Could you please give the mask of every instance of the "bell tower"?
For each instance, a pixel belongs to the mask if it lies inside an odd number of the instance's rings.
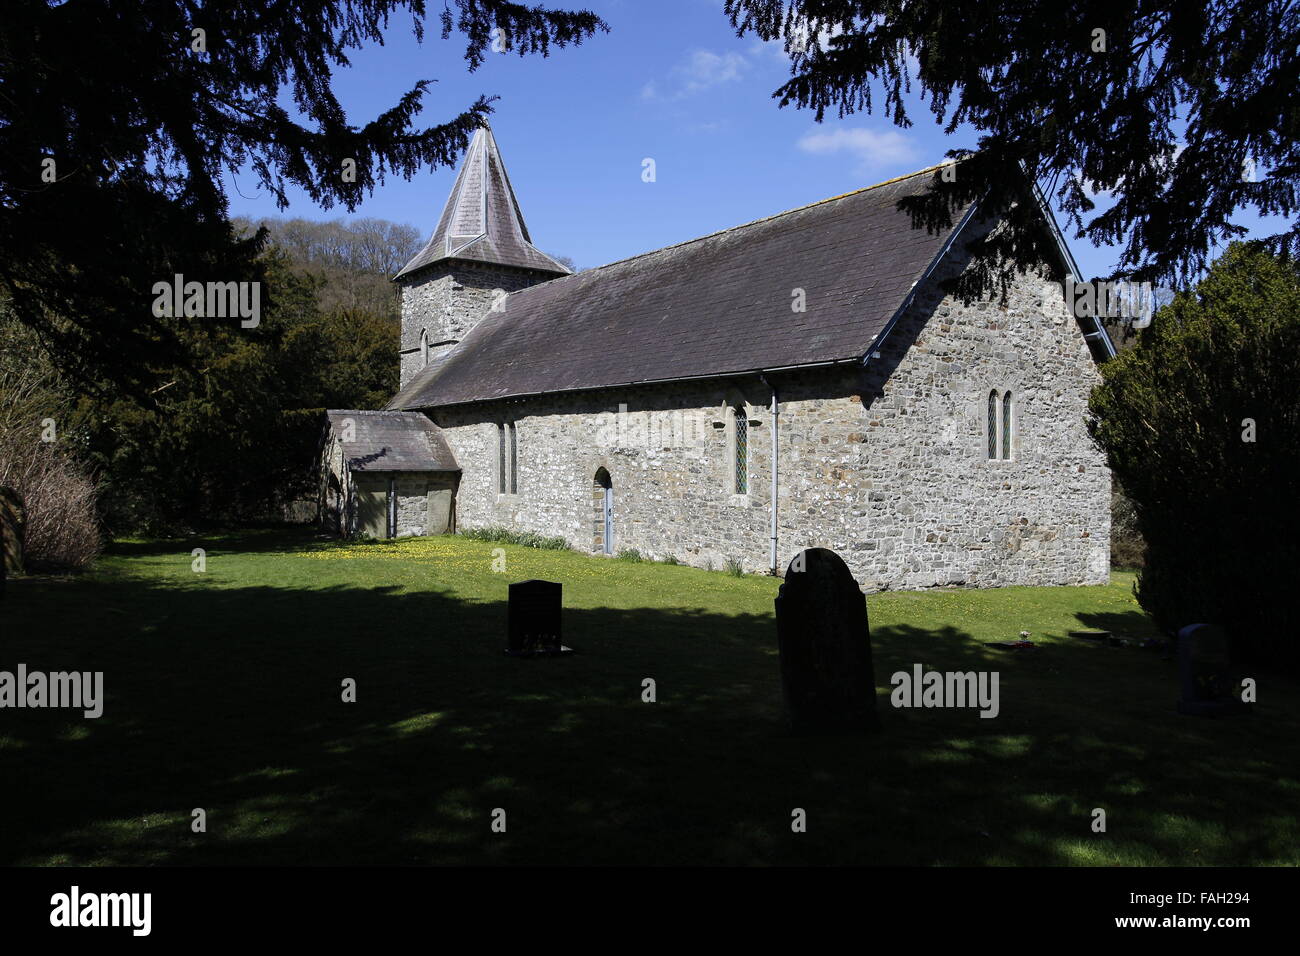
[[[568,268],[534,247],[491,129],[485,125],[474,134],[434,233],[424,248],[393,278],[401,285],[400,386],[404,387],[420,370],[447,355],[505,294],[570,273]]]

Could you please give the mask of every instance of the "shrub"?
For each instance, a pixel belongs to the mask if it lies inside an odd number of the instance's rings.
[[[101,550],[101,534],[96,509],[96,489],[87,469],[73,453],[85,435],[69,391],[65,390],[34,336],[7,317],[0,303],[0,486],[14,489],[22,499],[25,512],[24,554],[26,567],[37,570],[65,570],[86,568]]]
[[[619,551],[617,555],[618,559],[634,563],[640,563],[646,560],[639,550],[632,548],[626,548]]]
[[[1136,589],[1139,601],[1167,631],[1200,621],[1221,624],[1232,636],[1240,660],[1300,670],[1300,612],[1288,598],[1300,560],[1300,312],[1300,265],[1233,243],[1193,291],[1180,293],[1168,308],[1160,310],[1136,345],[1105,365],[1090,400],[1091,430],[1133,506],[1136,524],[1148,548]]]
[[[735,577],[741,577],[744,573],[742,566],[735,558],[729,558],[726,564],[725,570],[728,575]]]
[[[14,488],[22,498],[25,511],[24,559],[28,570],[78,570],[89,566],[100,552],[102,544],[96,509],[96,491],[93,481],[78,468],[77,464],[53,444],[35,444],[15,455],[14,447],[0,447],[0,485]]]

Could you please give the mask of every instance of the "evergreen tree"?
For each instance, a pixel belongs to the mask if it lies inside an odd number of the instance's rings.
[[[181,273],[187,281],[258,281],[262,235],[239,238],[230,226],[220,175],[247,166],[284,208],[287,183],[298,186],[323,208],[338,203],[351,211],[388,173],[409,177],[422,167],[450,165],[492,107],[484,96],[444,123],[422,129],[412,124],[430,80],[418,80],[390,109],[360,125],[351,121],[334,94],[331,71],[348,63],[348,51],[379,41],[394,14],[410,13],[417,37],[423,38],[426,0],[80,0],[55,5],[48,0],[6,0],[0,22],[0,284],[21,322],[38,331],[62,368],[86,385],[105,383],[147,401],[178,362],[188,362],[186,325],[151,313],[153,285]],[[500,0],[453,0],[439,15],[444,39],[456,31],[468,38],[464,58],[473,71],[495,40],[522,56],[578,43],[606,25],[592,13],[559,11]],[[279,100],[287,88],[301,122]]]
[[[282,504],[314,494],[319,436],[325,408],[381,408],[397,388],[398,325],[392,317],[359,310],[322,311],[317,304],[317,282],[301,273],[277,248],[263,262],[269,287],[277,291],[257,328],[190,332],[183,345],[194,357],[194,366],[179,366],[145,403],[124,395],[110,401],[85,399],[107,524],[113,533],[140,530],[157,533],[278,517]]]
[[[1295,255],[1300,237],[1300,145],[1300,7],[1287,0],[1119,0],[1060,2],[909,0],[726,0],[725,9],[739,33],[782,42],[791,56],[791,79],[773,94],[782,104],[811,109],[820,122],[829,110],[844,115],[881,108],[900,128],[912,125],[904,99],[915,81],[934,116],[949,132],[966,123],[976,131],[979,141],[948,155],[965,158],[951,183],[936,174],[934,194],[902,203],[919,225],[948,225],[956,211],[978,198],[990,209],[1009,209],[1008,226],[976,245],[976,268],[961,285],[968,293],[993,286],[1000,256],[1027,263],[1048,258],[1050,237],[1036,228],[1030,182],[1055,195],[1080,234],[1100,243],[1123,245],[1116,275],[1182,284],[1201,272],[1224,241],[1246,234],[1232,216],[1244,207],[1294,220],[1265,244],[1274,253]],[[1090,191],[1114,194],[1114,206],[1097,215]]]
[[[1300,364],[1300,267],[1242,243],[1234,243],[1193,291],[1179,294],[1170,306],[1159,311],[1133,347],[1102,367],[1104,380],[1091,395],[1092,431],[1135,509],[1138,526],[1147,543],[1147,562],[1140,574],[1137,594],[1142,605],[1170,631],[1203,620],[1226,626],[1248,658],[1298,668],[1300,616],[1287,599],[1300,561]]]

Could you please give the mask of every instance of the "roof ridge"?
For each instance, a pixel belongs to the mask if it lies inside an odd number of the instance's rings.
[[[407,414],[408,410],[384,408],[385,409],[372,409],[368,410],[356,409],[327,409],[327,414],[347,414],[370,415],[395,414]]]
[[[955,160],[946,160],[919,170],[851,191],[819,200],[730,227],[647,251],[567,275],[554,278],[542,284],[547,285],[582,276],[644,257],[688,245],[738,230],[746,228],[863,193],[937,170],[945,166],[953,164]],[[537,286],[529,286],[511,293],[517,295]]]

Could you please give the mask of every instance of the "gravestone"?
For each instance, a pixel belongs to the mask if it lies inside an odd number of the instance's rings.
[[[509,584],[508,619],[508,640],[507,655],[519,657],[552,656],[572,653],[572,649],[563,645],[561,641],[562,587],[561,583],[538,580],[529,580]]]
[[[842,559],[829,549],[814,548],[801,552],[790,563],[775,603],[782,683],[787,713],[796,734],[858,733],[878,728],[866,599]]]
[[[1249,705],[1241,700],[1241,688],[1230,672],[1230,647],[1227,635],[1219,626],[1207,624],[1194,624],[1183,628],[1178,632],[1177,648],[1181,695],[1177,705],[1178,713],[1211,717],[1243,713],[1249,711]]]

